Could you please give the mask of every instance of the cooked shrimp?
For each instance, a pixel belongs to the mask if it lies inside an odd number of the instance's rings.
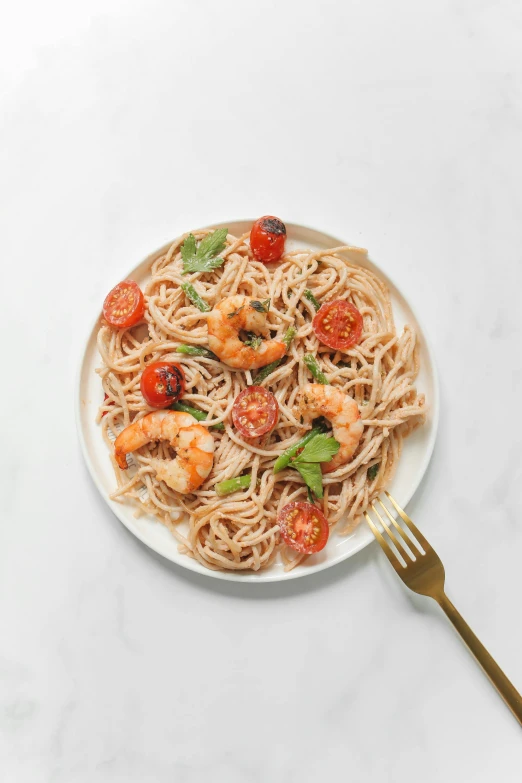
[[[270,337],[266,325],[266,313],[253,308],[252,303],[259,300],[243,295],[235,295],[224,299],[215,306],[208,316],[208,337],[209,347],[222,361],[235,368],[246,370],[256,369],[282,358],[286,351],[286,347],[283,343],[273,339],[264,339],[257,349],[247,345],[240,340],[239,335],[240,330],[255,332]]]
[[[348,462],[354,453],[360,440],[363,430],[363,425],[357,404],[354,399],[340,389],[327,385],[312,383],[304,386],[299,395],[299,411],[305,420],[321,414],[332,423],[333,436],[340,444],[339,450],[329,463],[322,463],[323,473],[329,473]]]
[[[125,428],[115,440],[115,459],[121,469],[127,469],[126,454],[135,450],[152,441],[167,440],[177,453],[173,460],[153,459],[150,462],[156,473],[157,477],[174,490],[183,494],[193,492],[200,486],[210,473],[213,464],[214,440],[208,429],[198,423],[194,417],[187,413],[161,410],[149,413]]]

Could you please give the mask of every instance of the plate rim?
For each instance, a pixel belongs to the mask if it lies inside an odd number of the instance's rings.
[[[82,335],[80,356],[75,373],[75,422],[82,453],[91,478],[97,490],[108,507],[130,533],[149,549],[174,565],[211,578],[241,583],[267,584],[311,576],[347,560],[376,540],[368,528],[367,535],[363,537],[348,552],[339,554],[332,559],[326,560],[302,569],[298,566],[290,571],[270,573],[270,570],[258,572],[215,571],[207,568],[191,557],[186,556],[184,561],[173,560],[153,542],[149,541],[139,529],[131,524],[117,503],[112,501],[99,481],[96,470],[91,459],[83,430],[81,415],[82,411],[81,386],[82,375],[88,344],[100,318],[100,308],[86,333]],[[421,484],[432,457],[438,433],[440,417],[440,382],[435,356],[430,337],[416,311],[388,271],[384,272],[368,255],[369,260],[388,280],[404,300],[416,321],[422,334],[424,346],[428,355],[433,385],[433,400],[430,400],[431,432],[418,473],[418,477],[403,502],[404,508],[409,503]],[[336,241],[335,247],[341,246],[343,241],[329,233],[301,223],[287,222],[286,226],[311,232]],[[246,217],[233,220],[208,224],[205,228],[219,228],[238,223],[252,223],[256,220]],[[129,274],[150,259],[156,257],[172,244],[172,240],[150,253],[135,265]]]

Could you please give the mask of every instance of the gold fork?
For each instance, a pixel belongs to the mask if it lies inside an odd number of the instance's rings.
[[[386,539],[366,512],[365,517],[371,529],[390,562],[406,586],[414,592],[434,599],[443,610],[486,674],[518,721],[522,726],[522,697],[461,616],[444,592],[445,572],[441,560],[426,539],[389,493],[385,490],[385,494],[406,526],[406,530],[401,526],[384,503],[377,499],[393,529],[386,522],[377,509],[375,502],[371,506],[391,542]]]

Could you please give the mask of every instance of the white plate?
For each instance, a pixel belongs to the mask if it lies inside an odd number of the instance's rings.
[[[366,525],[362,523],[350,536],[342,537],[333,532],[325,549],[288,573],[284,572],[282,564],[277,562],[264,571],[246,573],[214,571],[206,568],[193,559],[179,553],[176,540],[162,524],[145,516],[137,519],[133,516],[134,506],[110,501],[109,494],[115,489],[115,479],[108,452],[95,418],[102,396],[100,380],[94,369],[101,365],[96,345],[99,312],[86,344],[80,370],[77,401],[77,418],[80,441],[89,470],[98,489],[111,510],[135,536],[152,549],[178,565],[211,577],[240,582],[266,582],[298,578],[329,567],[353,555],[375,539]],[[403,451],[390,491],[401,506],[405,507],[417,488],[427,467],[433,450],[438,421],[439,399],[437,375],[432,353],[425,334],[411,307],[387,275],[372,262],[362,263],[379,274],[386,282],[390,290],[395,322],[399,331],[406,322],[415,325],[419,333],[421,369],[417,382],[418,391],[426,393],[429,412],[426,423],[405,440]],[[344,241],[296,224],[287,224],[287,249],[299,248],[322,249],[344,245]],[[147,278],[152,261],[167,250],[170,244],[152,254],[127,275],[142,285]],[[215,227],[227,226],[232,234],[238,236],[251,228],[252,219],[221,224]],[[107,280],[107,291],[116,282]]]

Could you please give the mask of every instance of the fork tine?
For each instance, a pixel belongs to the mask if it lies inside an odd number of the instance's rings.
[[[393,516],[390,511],[384,504],[380,498],[376,498],[382,507],[388,518],[402,538],[406,545],[411,551],[413,555],[418,556],[423,554],[417,545],[417,542],[407,535],[403,528],[401,527]]]
[[[409,560],[414,560],[414,558],[410,552],[405,550],[405,547],[399,541],[386,523],[383,518],[378,511],[374,503],[372,502],[371,507],[373,511],[376,515],[383,527],[386,532],[395,546],[399,554],[403,557],[406,562]]]
[[[414,536],[421,545],[425,552],[432,551],[432,548],[429,543],[410,518],[398,505],[394,499],[386,489],[384,491],[386,495],[404,522]]]
[[[382,535],[367,512],[363,513],[373,533],[390,562],[394,567],[398,571],[405,568]]]

